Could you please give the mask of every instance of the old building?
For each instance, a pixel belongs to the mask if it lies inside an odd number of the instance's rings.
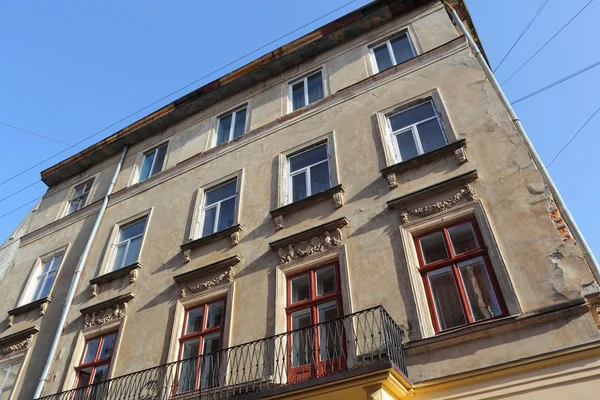
[[[245,397],[254,398],[431,399],[544,398],[596,399],[600,369],[600,310],[594,273],[596,266],[540,167],[518,123],[514,123],[484,64],[474,26],[462,1],[450,1],[460,18],[439,1],[380,0],[324,26],[183,97],[41,173],[49,189],[24,228],[0,284],[0,303],[6,315],[0,339],[0,399],[144,399]],[[468,42],[461,23],[476,42]]]

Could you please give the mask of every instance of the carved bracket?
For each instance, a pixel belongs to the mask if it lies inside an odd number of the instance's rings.
[[[188,293],[198,293],[208,289],[216,286],[223,282],[232,282],[234,278],[233,266],[222,273],[216,277],[212,279],[202,283],[194,285],[189,285],[185,282],[183,285],[180,293],[181,297],[186,297]]]
[[[84,314],[84,327],[87,328],[96,325],[100,325],[113,320],[122,318],[126,315],[127,307],[127,302],[122,303],[96,312],[92,312],[88,314]]]
[[[337,247],[343,244],[342,239],[342,234],[341,229],[337,228],[330,232],[326,231],[321,235],[319,235],[314,237],[308,241],[301,241],[296,244],[288,244],[287,248],[279,248],[278,253],[280,260],[280,264],[284,264],[299,258],[305,257],[313,254],[325,251],[332,248]]]
[[[400,220],[401,224],[405,224],[409,222],[409,212],[420,217],[426,217],[454,207],[463,196],[469,201],[473,201],[476,200],[476,193],[473,187],[467,183],[460,191],[443,201],[439,201],[429,206],[407,210],[403,210],[400,215]]]
[[[11,328],[14,324],[14,315],[9,315],[8,317],[7,324],[7,328]]]
[[[398,184],[396,174],[395,172],[392,172],[386,175],[386,177],[388,182],[388,186],[390,190],[391,190],[398,187]]]
[[[459,164],[463,164],[467,162],[468,161],[465,147],[460,147],[454,151],[454,153]]]
[[[191,262],[191,249],[186,249],[188,250],[184,250],[183,255],[183,264],[187,264],[187,263]]]

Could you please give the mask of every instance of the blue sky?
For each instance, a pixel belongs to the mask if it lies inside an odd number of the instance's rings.
[[[349,2],[345,0],[286,2],[272,0],[248,1],[220,2],[181,0],[174,2],[151,0],[58,1],[21,0],[2,4],[0,14],[0,123],[10,124],[66,143],[73,144],[185,85],[253,50]],[[516,105],[515,109],[543,160],[548,163],[600,104],[596,93],[600,92],[600,66]],[[508,98],[514,100],[599,60],[596,41],[595,20],[600,13],[600,1],[595,1],[549,45],[504,86]],[[600,113],[550,167],[551,174],[592,248],[600,250],[600,235],[595,228],[599,219],[594,211],[595,199],[600,193],[594,173],[600,169],[598,156]],[[497,65],[543,0],[466,0],[493,68]],[[356,0],[340,10],[209,77],[31,170],[0,186],[0,200],[39,179],[39,172],[122,128],[161,106],[255,58],[369,2],[365,0]],[[536,21],[497,72],[501,83],[590,0],[573,0],[568,3],[550,0]],[[0,150],[0,182],[65,149],[66,145],[47,140],[0,125],[0,137],[5,145]],[[0,203],[0,216],[42,195],[46,186],[40,182]],[[29,210],[32,204],[0,218],[0,242],[5,239]]]

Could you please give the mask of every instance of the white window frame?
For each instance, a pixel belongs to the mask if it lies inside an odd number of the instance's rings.
[[[53,288],[56,283],[60,269],[64,263],[67,256],[69,245],[67,245],[37,258],[34,264],[34,266],[28,278],[27,284],[18,304],[20,306],[28,304],[38,300],[33,300],[34,292],[37,286],[37,282],[44,264],[49,260],[54,259],[57,257],[62,256],[61,262],[57,265],[55,277],[49,290],[47,296],[51,296]]]
[[[92,179],[87,180],[80,184],[73,186],[73,193],[71,197],[68,202],[65,212],[65,216],[72,214],[80,210],[89,204],[89,200],[91,195],[94,182],[94,178],[90,178]],[[82,202],[79,208],[73,212],[69,212],[71,204],[75,201],[85,196],[87,196],[84,202]],[[79,195],[75,195],[78,187],[82,186],[86,186],[89,184],[88,190]]]
[[[213,147],[229,142],[233,140],[233,136],[238,113],[239,112],[245,109],[246,111],[246,115],[244,123],[244,131],[242,134],[242,136],[247,133],[248,112],[249,112],[248,108],[248,104],[245,104],[227,113],[222,115],[217,118],[217,124],[215,134],[214,144]],[[218,136],[219,128],[222,119],[227,117],[230,115],[232,116],[232,120],[229,133],[227,140],[221,143],[217,143],[218,141]]]
[[[168,146],[168,142],[165,142],[148,150],[143,152],[140,165],[137,174],[137,183],[142,182],[150,178],[156,174],[152,174],[152,170],[154,169],[157,157],[156,156],[157,151],[165,146],[165,156],[163,160],[163,164],[160,170],[157,174],[163,171],[167,160]],[[141,174],[145,159],[150,153],[155,153],[152,163],[149,170],[149,175],[147,178],[141,179]]]
[[[310,169],[325,162],[328,162],[328,173],[329,187],[332,188],[332,183],[329,144],[327,140],[325,142],[316,144],[295,153],[288,155],[287,160],[287,166],[288,180],[287,184],[288,188],[287,195],[287,202],[288,204],[293,202],[293,177],[302,173],[306,172],[305,176],[307,192],[306,198],[313,195],[312,190],[310,176],[311,176]],[[322,146],[325,145],[326,151],[326,159],[302,168],[293,172],[291,170],[291,164],[290,159],[294,157]]]
[[[29,302],[33,302],[45,297],[49,296],[50,292],[55,280],[56,280],[56,276],[64,258],[64,253],[59,253],[49,258],[43,259],[39,266],[40,270],[40,273],[36,274],[32,283],[33,291],[29,300]],[[42,297],[36,298],[36,290],[39,291],[45,284],[51,272],[53,272],[56,271],[51,285],[47,295]],[[51,262],[51,269],[46,272],[41,272],[41,271],[48,262]],[[56,263],[56,259],[60,256],[60,261]],[[39,283],[43,276],[41,287]]]
[[[446,144],[450,143],[443,127],[441,117],[438,112],[433,101],[429,99],[405,109],[388,115],[386,117],[387,128],[391,139],[395,157],[397,162],[403,161],[402,159],[400,150],[396,136],[406,132],[411,131],[418,153],[417,156],[425,154],[417,127],[420,124],[435,119],[436,118]],[[408,126],[404,127],[396,131],[392,130],[390,117],[407,112],[417,107],[430,103],[434,111],[434,116],[416,122]]]
[[[325,88],[324,72],[323,68],[321,68],[289,83],[288,86],[288,107],[289,113],[300,109],[306,107],[313,103],[309,103],[308,90],[308,78],[320,73],[323,92],[323,99],[326,95]],[[297,109],[293,109],[293,103],[292,90],[293,86],[300,82],[303,82],[304,93],[305,105]]]
[[[378,49],[384,46],[386,46],[392,62],[392,67],[398,65],[391,44],[391,40],[403,35],[407,37],[409,45],[413,53],[413,58],[417,56],[418,54],[413,43],[410,35],[407,29],[405,29],[389,37],[385,41],[369,46],[369,51],[372,62],[374,72],[377,73],[381,72],[378,67],[376,58],[375,53],[375,49]]]
[[[132,240],[141,237],[141,241],[139,253],[136,261],[139,261],[140,256],[142,249],[144,238],[148,225],[148,216],[144,216],[139,218],[125,224],[119,226],[115,242],[112,247],[112,253],[110,261],[108,265],[108,272],[117,271],[128,265],[124,265],[125,260],[127,259],[127,255],[129,251],[129,247]],[[141,220],[145,220],[145,224],[143,232],[140,234],[136,235],[121,242],[117,242],[120,234],[123,229],[129,226],[137,223],[141,221]],[[122,265],[115,269],[115,259],[117,252],[117,250],[124,242],[126,247],[121,264]]]
[[[14,393],[13,391],[18,381],[19,375],[24,364],[24,359],[15,359],[8,362],[6,362],[0,365],[0,368],[9,367],[8,372],[5,376],[3,382],[0,382],[0,397],[8,390],[12,391],[9,398],[13,398]],[[16,372],[15,380],[11,386],[5,386],[8,377],[13,366],[18,363],[20,364],[19,371]]]
[[[202,205],[202,209],[197,231],[195,237],[199,238],[206,237],[202,235],[205,222],[206,211],[211,209],[217,207],[213,229],[212,235],[217,232],[218,224],[220,213],[221,203],[234,198],[236,199],[234,209],[234,226],[236,222],[236,213],[238,205],[238,194],[239,182],[237,181],[238,177],[236,177],[220,183],[215,186],[212,186],[208,189],[204,191],[204,196]],[[235,194],[224,199],[218,201],[207,206],[206,204],[207,200],[207,193],[220,187],[235,181],[236,183],[236,189]]]

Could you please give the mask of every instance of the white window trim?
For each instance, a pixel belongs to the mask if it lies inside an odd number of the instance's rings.
[[[406,132],[410,130],[418,152],[417,156],[425,153],[422,144],[419,132],[418,131],[417,125],[435,119],[437,120],[446,144],[446,146],[449,142],[441,121],[441,116],[438,112],[432,99],[424,101],[397,112],[386,115],[386,122],[391,141],[394,151],[395,161],[398,162],[404,161],[402,159],[400,150],[396,136]],[[408,126],[402,128],[396,131],[393,131],[390,119],[394,116],[411,110],[427,103],[432,105],[435,115],[414,123]]]
[[[91,180],[92,184],[85,203],[78,211],[79,211],[84,208],[90,204],[92,199],[95,194],[98,184],[97,185],[99,172],[95,174],[87,177],[78,181],[74,184],[69,187],[67,194],[60,208],[56,219],[60,219],[76,213],[77,211],[70,214],[68,214],[70,203],[74,195],[76,187],[88,182]]]
[[[114,243],[112,250],[113,255],[111,259],[109,268],[110,272],[115,271],[121,269],[126,266],[124,264],[130,249],[130,245],[133,240],[142,237],[142,242],[146,231],[147,219],[142,217],[140,220],[134,221],[128,224],[120,226],[119,230],[119,234],[123,229],[142,221],[144,219],[146,220],[143,232],[139,234],[127,239],[123,241]],[[115,257],[118,249],[124,245],[125,246],[125,250],[123,254],[123,259],[120,266],[117,269],[114,265]]]
[[[40,257],[38,257],[34,263],[34,267],[29,275],[25,289],[22,294],[18,304],[20,306],[34,302],[37,300],[32,300],[33,292],[36,286],[37,278],[41,269],[46,260],[62,255],[62,259],[56,270],[55,278],[48,292],[48,297],[50,297],[59,275],[61,268],[64,264],[68,254],[68,250],[70,249],[70,244],[69,244],[47,253]]]
[[[323,98],[328,97],[328,92],[325,77],[325,68],[321,67],[317,69],[296,79],[289,82],[287,92],[287,108],[289,113],[302,109],[313,103],[309,103],[308,99],[308,78],[319,73],[321,74],[322,85],[323,89]],[[299,82],[303,82],[305,105],[295,110],[294,111],[293,106],[292,87]]]
[[[244,131],[241,136],[242,136],[248,132],[249,124],[249,103],[245,103],[239,106],[232,110],[218,116],[216,126],[213,143],[211,147],[215,147],[224,144],[233,140],[233,136],[238,112],[244,109],[246,110],[246,114],[244,126]],[[230,115],[232,115],[232,120],[229,135],[227,140],[222,143],[218,144],[217,142],[218,138],[218,133],[221,120]]]
[[[30,360],[30,355],[32,352],[27,349],[17,351],[5,356],[3,356],[1,362],[0,360],[0,365],[13,364],[16,362],[21,362],[22,364],[18,374],[12,387],[12,392],[10,396],[9,395],[9,400],[17,398],[14,396],[15,392],[20,391],[22,387],[21,380],[24,374],[23,373],[24,368],[27,366]]]
[[[90,197],[92,190],[94,186],[94,177],[88,180],[81,183],[77,185],[73,186],[73,191],[70,199],[68,200],[67,205],[65,212],[65,216],[76,212],[80,210],[86,206],[89,202]],[[86,196],[85,200],[78,209],[70,213],[69,214],[70,206],[74,201],[83,197]],[[75,197],[75,193],[78,187],[89,184],[89,188],[88,191],[76,196]]]
[[[511,281],[508,271],[500,254],[499,248],[483,206],[478,199],[431,216],[422,218],[399,226],[402,247],[401,251],[404,256],[404,260],[407,267],[419,322],[420,338],[425,338],[435,336],[435,331],[433,325],[422,277],[416,248],[414,242],[414,238],[430,230],[434,230],[468,218],[475,218],[484,242],[483,245],[488,249],[488,255],[508,311],[509,315],[516,315],[521,313],[520,303]]]
[[[125,226],[129,224],[145,217],[146,218],[146,222],[137,262],[142,263],[144,251],[144,247],[148,237],[149,228],[151,221],[152,212],[153,208],[150,208],[131,217],[121,221],[114,225],[109,236],[107,249],[104,254],[102,260],[100,272],[98,275],[102,275],[114,271],[111,268],[117,242],[121,227]]]
[[[153,176],[152,172],[155,166],[156,160],[157,159],[156,155],[158,152],[158,150],[164,147],[165,149],[165,157],[163,160],[163,165],[158,173],[162,172],[164,169],[165,164],[166,166],[168,147],[168,142],[159,145],[147,151],[143,152],[142,158],[142,162],[139,167],[137,182],[141,182],[150,178]],[[154,153],[154,157],[151,165],[149,170],[150,175],[145,179],[141,180],[141,174],[142,166],[147,156],[151,154]]]
[[[209,205],[206,204],[207,195],[204,196],[204,203],[202,208],[200,224],[196,233],[196,237],[202,237],[202,232],[204,228],[206,212],[211,209],[216,208],[215,220],[213,224],[213,229],[211,234],[218,232],[218,227],[221,208],[222,203],[231,199],[236,199],[234,209],[234,216],[235,214],[235,207],[237,207],[237,179],[236,182],[236,191],[234,195],[227,197]],[[234,181],[232,180],[224,182],[221,184],[206,190],[205,194],[209,192],[232,182]]]
[[[289,161],[290,156],[298,154],[305,150],[315,147],[326,142],[328,153],[330,187],[340,185],[340,177],[337,158],[337,154],[335,142],[335,132],[331,131],[324,135],[321,135],[309,141],[287,150],[279,155],[279,185],[278,207],[291,203],[291,181]]]
[[[288,180],[287,187],[289,188],[288,193],[288,197],[287,201],[289,205],[289,203],[293,202],[292,196],[293,190],[293,177],[302,173],[305,173],[305,180],[307,192],[307,198],[313,194],[311,184],[311,169],[316,166],[326,163],[328,164],[328,176],[329,186],[332,187],[331,180],[331,167],[329,164],[331,157],[329,153],[329,147],[327,142],[324,143],[315,145],[292,155],[288,156]],[[299,169],[293,172],[291,170],[291,166],[290,159],[296,156],[312,150],[322,145],[325,145],[326,149],[326,159]]]
[[[381,47],[386,46],[393,64],[392,63],[392,67],[398,65],[390,41],[402,35],[406,35],[410,47],[413,53],[413,58],[419,55],[417,51],[416,47],[413,42],[412,36],[407,27],[393,34],[388,36],[386,39],[375,44],[369,45],[369,52],[374,73],[380,73],[377,63],[374,50]]]
[[[235,172],[208,183],[199,188],[196,192],[194,208],[192,215],[192,220],[188,235],[188,240],[200,239],[204,221],[205,195],[206,191],[208,191],[236,179],[236,200],[233,225],[236,225],[240,223],[243,195],[242,196],[243,187],[243,168]]]
[[[139,183],[144,182],[150,179],[153,175],[146,179],[141,181],[140,180],[141,169],[144,161],[145,155],[165,145],[166,145],[166,150],[165,157],[162,168],[160,172],[165,171],[167,168],[171,147],[171,139],[169,138],[168,140],[164,140],[153,143],[150,145],[139,151],[133,168],[129,186]]]

